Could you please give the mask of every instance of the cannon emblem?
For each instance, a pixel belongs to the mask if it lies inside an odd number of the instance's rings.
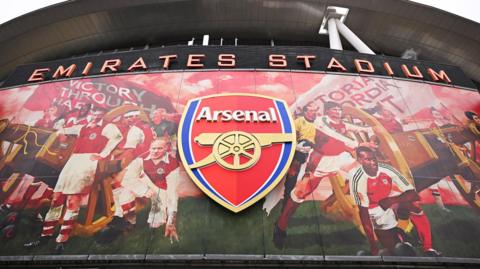
[[[261,148],[270,146],[274,143],[281,143],[294,141],[295,135],[291,133],[290,134],[270,133],[260,133],[250,134],[246,132],[238,131],[233,131],[225,133],[203,133],[195,138],[194,141],[201,146],[212,146],[212,153],[206,157],[194,164],[190,165],[191,169],[204,167],[215,162],[222,167],[226,169],[235,170],[239,171],[248,169],[256,164],[260,158],[261,154]],[[233,156],[231,163],[226,159]],[[245,161],[241,162],[243,158]]]
[[[276,186],[286,173],[294,155],[296,140],[295,126],[287,104],[282,100],[266,96],[250,94],[233,93],[207,96],[191,100],[186,106],[179,125],[178,138],[178,151],[185,170],[196,185],[206,194],[215,201],[234,212],[238,212],[257,202]]]

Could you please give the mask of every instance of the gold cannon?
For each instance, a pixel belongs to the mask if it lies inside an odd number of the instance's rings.
[[[279,133],[256,133],[252,134],[241,131],[232,131],[225,133],[203,133],[194,138],[194,140],[198,145],[205,146],[213,146],[211,154],[190,166],[191,169],[204,167],[215,162],[226,169],[233,170],[244,170],[249,168],[256,164],[260,157],[262,147],[268,147],[275,143],[282,143],[289,142],[294,143],[296,138],[294,133],[287,134]],[[228,159],[233,155],[233,160]]]

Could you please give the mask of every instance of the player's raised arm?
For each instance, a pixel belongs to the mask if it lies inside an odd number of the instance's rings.
[[[102,135],[108,139],[108,141],[101,153],[99,154],[101,158],[104,158],[110,154],[115,147],[119,144],[123,137],[120,131],[114,124],[110,123],[105,126],[105,127],[102,131]]]
[[[338,132],[331,126],[330,125],[328,118],[324,116],[324,117],[317,118],[315,121],[315,125],[317,129],[325,135],[326,135],[344,143],[346,146],[352,149],[356,148],[359,144],[356,140]]]

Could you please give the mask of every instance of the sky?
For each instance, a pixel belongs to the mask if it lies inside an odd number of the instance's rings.
[[[480,23],[480,1],[476,0],[416,0],[413,2],[416,2],[435,7],[467,18]],[[0,2],[0,24],[1,24],[21,15],[56,3],[64,2],[60,0],[4,0]]]

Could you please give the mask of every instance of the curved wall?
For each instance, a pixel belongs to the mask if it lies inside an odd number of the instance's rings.
[[[334,74],[316,72],[233,70],[153,72],[73,79],[14,87],[0,91],[0,139],[2,146],[0,161],[2,191],[1,202],[10,208],[2,210],[2,231],[4,238],[0,251],[5,256],[55,254],[56,241],[66,241],[62,254],[77,254],[86,259],[105,254],[176,255],[200,254],[206,257],[233,257],[237,255],[252,255],[249,259],[278,256],[280,260],[297,255],[305,255],[306,259],[321,259],[325,256],[343,256],[369,255],[370,246],[364,232],[358,206],[377,210],[381,199],[402,194],[414,187],[419,200],[413,198],[382,205],[395,213],[377,221],[376,229],[383,229],[379,223],[384,220],[394,231],[398,225],[405,242],[410,242],[413,247],[397,247],[393,253],[388,253],[386,244],[379,244],[380,255],[425,256],[424,249],[434,248],[447,257],[479,258],[480,246],[477,239],[480,235],[478,181],[480,174],[479,124],[466,117],[480,112],[480,98],[476,92],[450,86],[382,77]],[[295,119],[302,117],[303,107],[312,102],[318,107],[317,120],[324,119],[324,103],[337,102],[343,109],[343,121],[369,128],[369,132],[357,131],[347,132],[346,127],[330,125],[330,131],[317,129],[312,153],[306,168],[307,175],[281,182],[266,198],[240,213],[234,214],[217,205],[199,190],[178,163],[176,137],[179,118],[190,99],[207,95],[225,93],[252,93],[280,98],[287,102]],[[335,169],[321,180],[315,179],[318,164],[328,159],[334,162],[324,167],[336,167],[339,162],[352,164],[356,146],[346,147],[339,135],[360,142],[376,141],[376,157],[379,163],[387,165],[392,173],[377,182],[391,187],[376,190],[370,185],[367,193],[357,190],[352,176],[348,176],[347,168]],[[124,155],[128,148],[123,141],[107,150],[101,165],[87,153],[107,148],[97,139],[112,139],[118,132],[126,138],[133,125],[127,123],[132,105],[140,107],[139,119],[143,137],[130,157]],[[168,164],[152,165],[153,144],[147,133],[151,131],[166,143],[171,157]],[[99,108],[107,113],[96,133],[84,127],[98,113]],[[24,246],[42,234],[52,236],[41,245],[28,248]],[[295,184],[294,193],[304,201],[293,211],[289,193]],[[276,224],[288,220],[287,234],[282,243]],[[133,160],[136,168],[116,169],[119,160],[126,162]],[[296,176],[301,166],[297,166],[288,173]],[[75,205],[80,205],[79,216],[75,217]],[[383,243],[394,239],[383,234]],[[289,218],[282,216],[282,211],[291,211]],[[152,203],[162,205],[152,210]],[[358,162],[348,168],[359,167]],[[403,177],[408,182],[398,183]]]

